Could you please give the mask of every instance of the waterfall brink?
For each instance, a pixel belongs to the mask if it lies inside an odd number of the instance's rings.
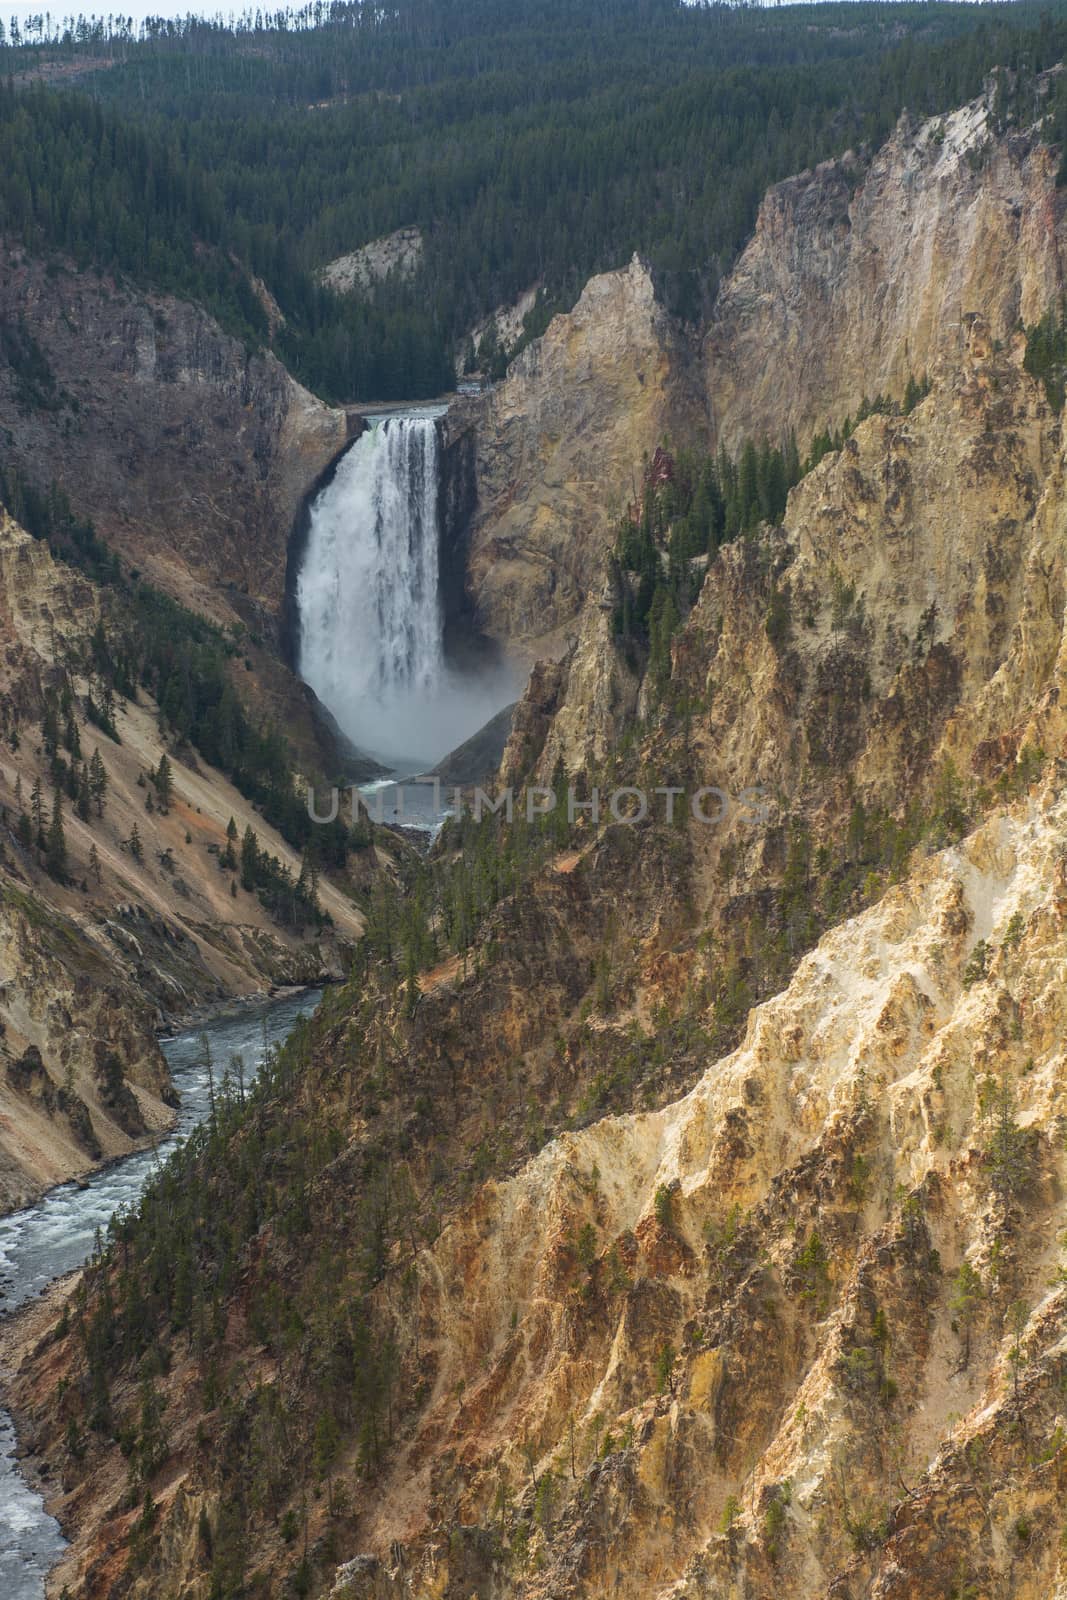
[[[351,739],[364,750],[392,764],[435,754],[434,701],[444,687],[443,624],[439,595],[438,444],[434,414],[389,417],[370,428],[347,450],[334,476],[312,507],[307,545],[297,585],[300,672]]]

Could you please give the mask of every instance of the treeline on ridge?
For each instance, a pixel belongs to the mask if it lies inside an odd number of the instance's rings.
[[[332,6],[320,27],[226,28],[200,23],[160,25],[141,43],[124,37],[102,68],[79,80],[96,100],[15,79],[0,94],[0,131],[8,156],[0,175],[3,235],[200,300],[251,344],[271,341],[268,317],[249,275],[264,281],[285,316],[272,341],[298,377],[329,399],[416,397],[447,389],[467,330],[537,281],[544,287],[538,322],[573,301],[591,273],[622,264],[636,249],[650,260],[666,303],[686,318],[706,313],[721,275],[742,247],[767,184],[841,151],[880,142],[905,106],[914,114],[949,109],[977,93],[995,63],[1012,78],[1001,112],[1026,124],[1039,110],[1033,75],[1065,54],[1064,6],[873,5],[860,7],[817,6],[776,9],[686,6],[667,0],[527,0],[519,7],[502,0],[403,0],[387,10]],[[424,262],[409,280],[394,277],[369,294],[334,295],[314,272],[331,258],[408,224],[423,229]],[[100,36],[87,25],[54,43],[0,52],[0,69],[29,74],[100,49]]]

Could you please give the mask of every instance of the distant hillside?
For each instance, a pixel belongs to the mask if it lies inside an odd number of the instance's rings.
[[[589,275],[624,264],[636,250],[650,261],[667,306],[691,320],[708,313],[718,281],[747,239],[766,185],[850,148],[880,143],[902,111],[941,112],[975,96],[995,64],[1011,69],[1002,117],[1017,107],[1032,121],[1033,73],[1062,56],[1067,39],[1064,6],[872,5],[741,8],[677,5],[674,0],[474,0],[402,0],[388,11],[345,5],[291,15],[272,29],[160,22],[142,40],[87,22],[60,39],[0,52],[15,87],[0,91],[0,129],[9,158],[0,174],[0,220],[10,236],[196,299],[252,344],[271,342],[301,380],[327,399],[410,398],[448,388],[467,331],[538,281],[545,285],[520,341],[542,330],[552,311],[572,306]],[[409,226],[426,240],[418,271],[343,295],[317,278],[326,263]],[[48,86],[69,82],[76,67],[77,93]]]

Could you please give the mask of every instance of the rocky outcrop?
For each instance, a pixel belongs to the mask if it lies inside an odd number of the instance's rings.
[[[610,593],[586,605],[579,622],[577,639],[554,668],[543,662],[532,672],[515,723],[515,729],[505,753],[501,776],[505,784],[521,783],[535,774],[548,785],[559,768],[571,777],[600,773],[638,717],[640,675],[619,648],[614,633],[613,605]],[[546,705],[546,685],[551,683],[551,696]]]
[[[403,279],[412,276],[422,261],[424,242],[421,230],[417,226],[402,227],[391,234],[370,242],[353,252],[338,257],[322,268],[320,276],[325,283],[340,294],[355,291],[368,292],[391,274]]]
[[[146,1135],[161,1132],[172,1123],[174,1099],[166,1066],[156,1038],[157,1009],[108,958],[107,946],[42,895],[0,867],[0,1054],[9,1064],[0,1085],[0,1212],[25,1204],[45,1188],[86,1171],[103,1158],[129,1153]],[[28,1058],[35,1066],[32,1076],[22,1069]]]
[[[523,292],[514,302],[502,304],[487,316],[479,320],[460,343],[456,361],[456,376],[458,382],[462,383],[466,361],[472,350],[477,359],[483,341],[490,330],[494,330],[499,347],[505,351],[511,350],[523,336],[525,319],[536,306],[540,284],[534,284]]]
[[[348,436],[344,413],[329,410],[299,386],[271,354],[251,354],[199,308],[171,297],[144,293],[101,276],[53,267],[11,247],[0,249],[0,322],[29,332],[43,358],[48,394],[29,399],[14,366],[0,358],[0,416],[7,464],[20,466],[33,484],[60,483],[79,512],[135,566],[170,592],[216,617],[240,616],[271,638],[281,611],[288,538],[301,496]]]
[[[489,395],[464,403],[477,415],[479,511],[472,538],[468,580],[479,622],[491,636],[521,650],[568,627],[597,576],[615,521],[631,497],[642,454],[666,435],[683,443],[698,431],[703,412],[692,354],[685,335],[656,301],[650,270],[635,257],[627,267],[590,280],[572,313],[554,319],[544,336],[527,347],[511,366],[505,379]]]
[[[703,350],[713,436],[735,452],[748,437],[782,439],[793,429],[804,451],[815,429],[855,414],[863,398],[885,393],[899,401],[909,380],[957,359],[966,341],[966,317],[980,314],[993,340],[1006,341],[1019,325],[1036,323],[1063,291],[1062,230],[1064,203],[1055,181],[1058,157],[1033,133],[997,132],[991,94],[949,115],[917,123],[906,116],[869,165],[850,155],[772,187],[761,205],[753,237],[721,288]]]

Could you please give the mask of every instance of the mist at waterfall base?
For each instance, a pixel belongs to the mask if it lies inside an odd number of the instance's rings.
[[[402,775],[427,769],[477,731],[516,694],[515,676],[506,668],[467,674],[446,663],[440,594],[438,500],[438,411],[424,410],[379,419],[346,451],[333,477],[312,505],[306,546],[297,584],[300,673],[357,748]]]

